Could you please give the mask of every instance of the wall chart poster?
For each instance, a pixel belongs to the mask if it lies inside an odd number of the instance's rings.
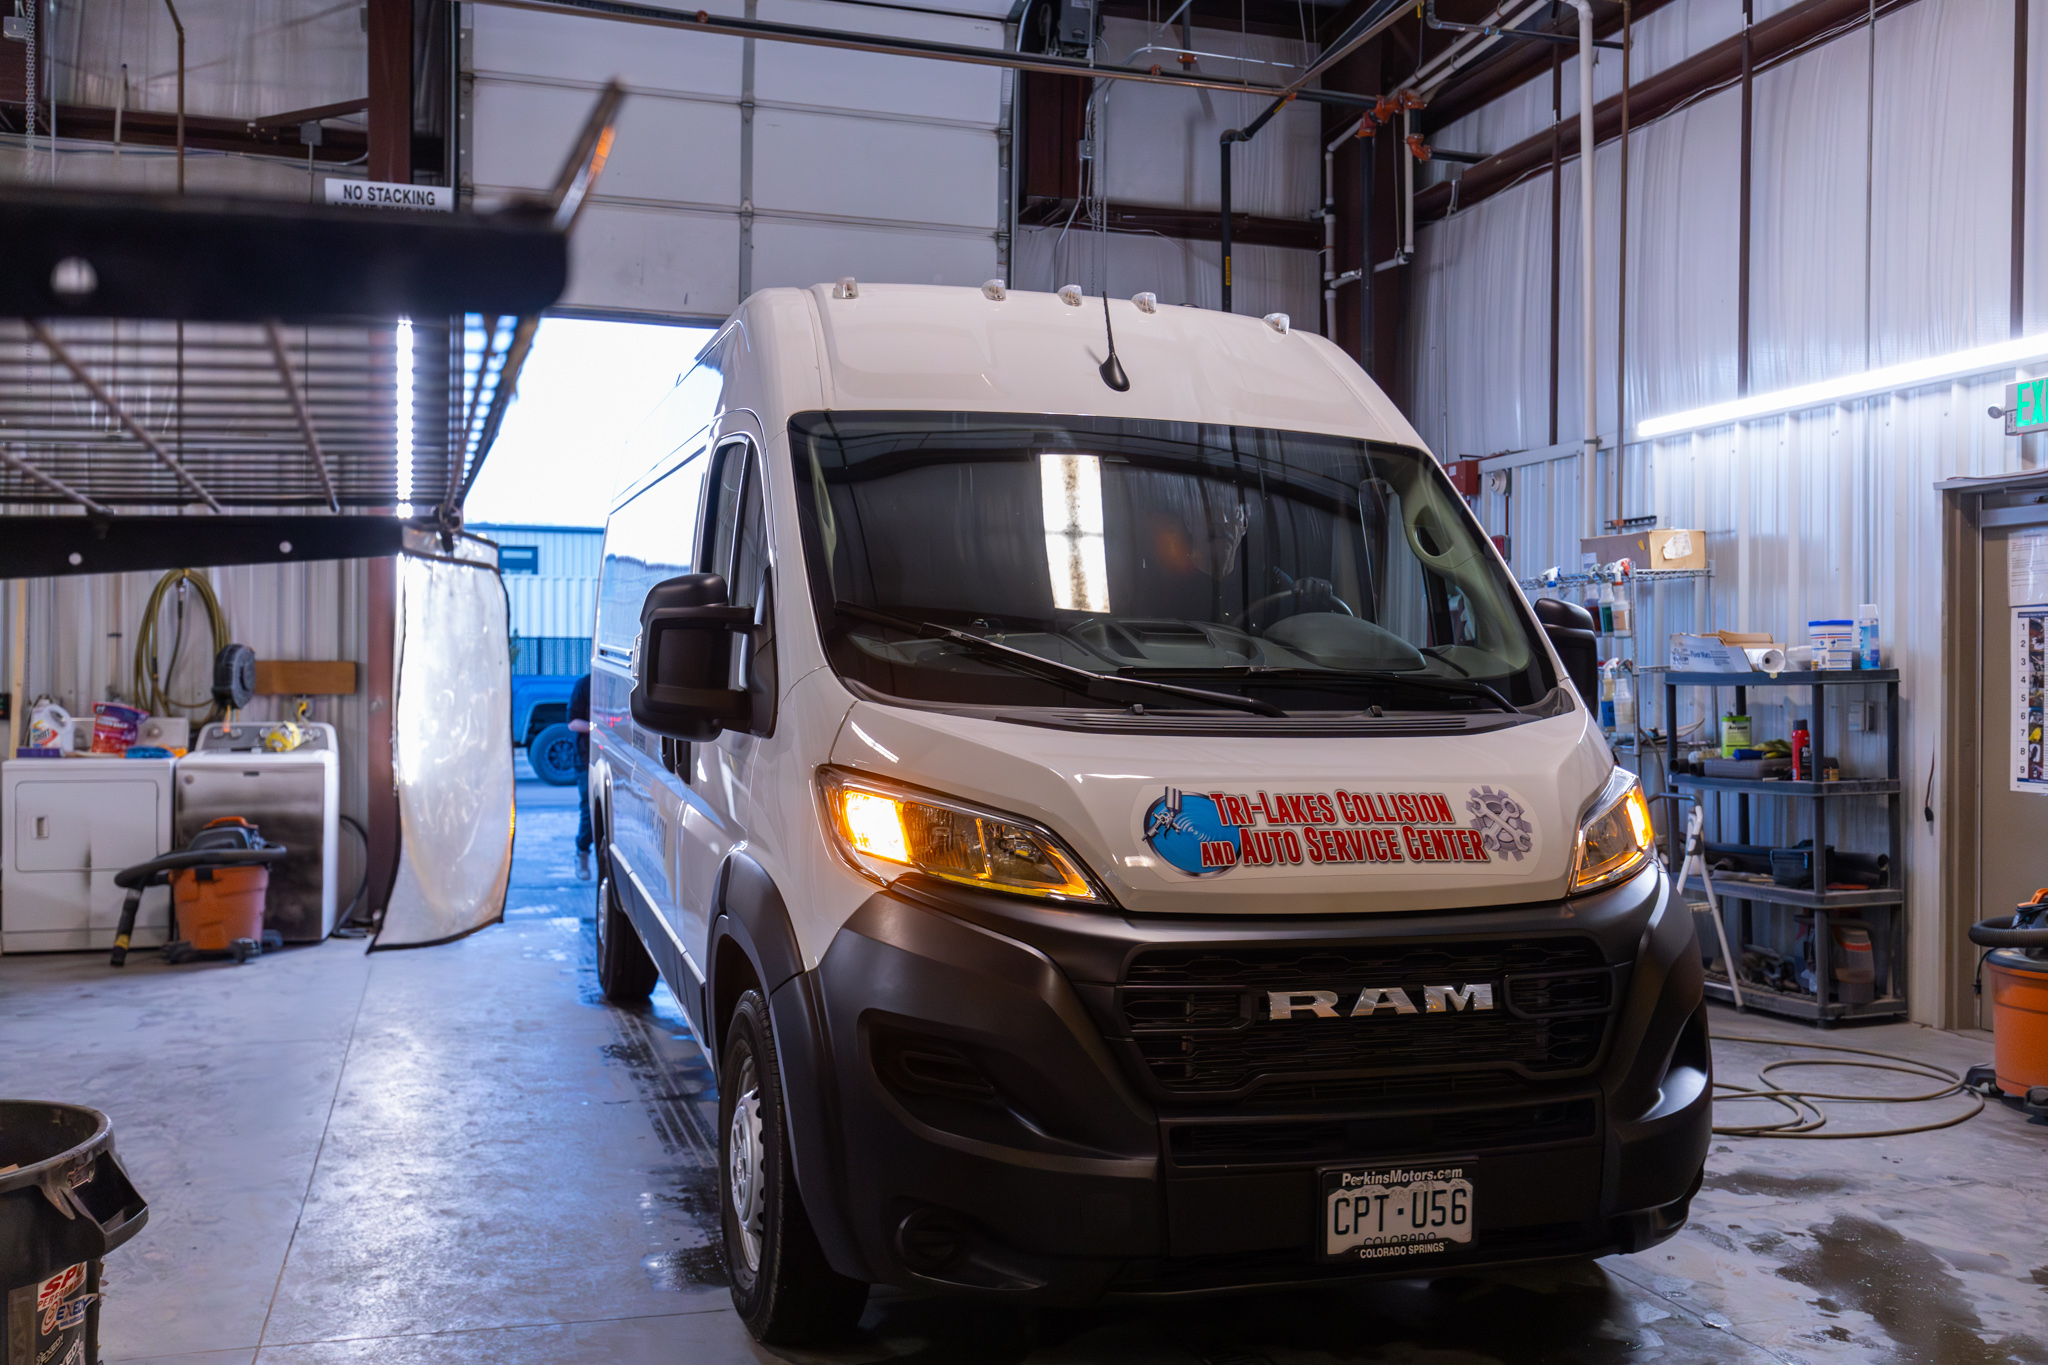
[[[2012,676],[2013,736],[2012,790],[2048,793],[2048,758],[2044,758],[2044,687],[2048,687],[2048,604],[2012,608],[2013,671]]]

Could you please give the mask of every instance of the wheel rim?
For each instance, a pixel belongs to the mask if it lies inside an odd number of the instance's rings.
[[[765,1150],[762,1135],[759,1094],[751,1064],[744,1069],[741,1081],[742,1091],[735,1103],[728,1140],[728,1180],[741,1257],[749,1274],[760,1271],[765,1226]]]
[[[596,890],[597,902],[594,929],[596,942],[601,956],[606,949],[609,935],[607,921],[611,907],[610,878],[600,872]]]
[[[550,768],[559,773],[567,773],[572,771],[575,765],[576,749],[575,742],[573,738],[565,740],[558,739],[546,747],[544,754],[545,761]]]

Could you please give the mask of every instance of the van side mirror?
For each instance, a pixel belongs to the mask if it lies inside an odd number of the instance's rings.
[[[665,580],[650,590],[643,602],[639,643],[634,656],[634,683],[628,704],[635,723],[667,737],[700,742],[713,740],[725,729],[748,729],[752,710],[748,691],[729,687],[733,640],[753,630],[754,610],[730,605],[727,583],[717,574],[688,574]]]
[[[1599,709],[1598,646],[1594,618],[1583,606],[1557,599],[1541,598],[1534,603],[1536,617],[1566,668],[1567,674],[1586,705],[1597,714]]]

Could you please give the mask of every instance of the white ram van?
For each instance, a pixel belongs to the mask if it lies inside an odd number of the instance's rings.
[[[1656,858],[1644,795],[1614,760],[1562,660],[1591,643],[1581,608],[1525,601],[1482,529],[1393,404],[1329,341],[1267,321],[1133,299],[846,282],[757,293],[729,321],[640,434],[607,529],[593,677],[591,791],[601,854],[597,938],[602,989],[624,1003],[667,981],[715,1067],[721,1103],[723,1247],[739,1312],[763,1341],[818,1339],[852,1324],[872,1283],[1046,1302],[1438,1273],[1647,1248],[1682,1226],[1709,1144],[1709,1049],[1693,921]]]

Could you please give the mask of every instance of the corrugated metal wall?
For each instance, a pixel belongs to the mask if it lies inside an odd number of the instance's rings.
[[[327,561],[307,564],[227,567],[204,570],[219,598],[232,640],[251,646],[259,659],[351,660],[357,664],[358,690],[353,696],[311,698],[310,719],[334,724],[340,749],[341,810],[367,827],[368,721],[365,669],[368,656],[368,561]],[[26,691],[30,699],[49,694],[74,715],[91,715],[93,701],[129,696],[133,653],[143,610],[160,573],[128,573],[27,581]],[[166,687],[173,699],[209,703],[213,646],[204,607],[193,593],[187,598],[185,641]],[[0,583],[0,681],[9,676],[15,583]],[[258,697],[242,715],[253,720],[290,719],[294,708],[290,697]],[[360,874],[359,844],[344,832],[341,871],[344,902]],[[167,661],[175,632],[174,607],[166,604],[159,625],[160,659]]]
[[[1922,0],[1866,29],[1858,28],[1757,78],[1753,144],[1752,393],[2000,340],[2009,334],[2013,6],[1981,0]],[[1808,619],[1851,615],[1860,601],[1879,604],[1887,653],[1902,671],[1904,819],[1915,1018],[1936,1023],[1968,1011],[1933,991],[1938,942],[1961,930],[1939,903],[1938,844],[1921,811],[1937,730],[1941,652],[1939,479],[2033,468],[2047,453],[2038,437],[2010,441],[1987,414],[2011,374],[1893,394],[1626,448],[1624,513],[1705,530],[1715,573],[1710,585],[1658,588],[1661,611],[1638,629],[1745,628],[1803,644]],[[1558,447],[1549,460],[1548,176],[1478,204],[1420,233],[1406,401],[1420,431],[1445,456],[1515,451],[1511,499],[1488,493],[1480,505],[1491,530],[1509,532],[1518,575],[1577,565],[1578,467],[1577,165],[1564,167]],[[1628,420],[1734,397],[1739,123],[1732,90],[1705,98],[1631,135]],[[1614,420],[1617,145],[1597,154],[1600,408],[1608,432]],[[1487,151],[1523,136],[1549,119],[1548,76],[1444,133],[1443,145]],[[1653,16],[1665,62],[1731,33],[1727,0],[1682,0]],[[2028,113],[2031,185],[2048,173],[2048,122],[2042,115],[2048,0],[2028,0],[2034,41]],[[1828,733],[1847,774],[1882,772],[1881,748],[1831,715]],[[1762,735],[1784,735],[1794,714],[1785,689],[1758,689],[1747,703]],[[2044,324],[2038,213],[2027,231],[2027,331]],[[1843,846],[1879,847],[1876,802],[1834,832]],[[1811,831],[1763,819],[1756,837],[1796,839]],[[1602,470],[1601,516],[1615,515],[1612,459]],[[1680,709],[1681,729],[1703,718],[1698,705]]]

